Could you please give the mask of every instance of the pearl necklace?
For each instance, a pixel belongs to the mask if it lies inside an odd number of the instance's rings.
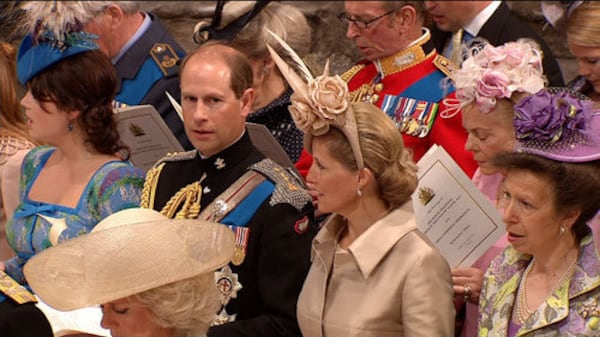
[[[527,293],[526,280],[528,276],[535,261],[535,257],[527,267],[521,279],[517,290],[516,301],[516,315],[517,320],[520,325],[524,325],[527,320],[535,311],[530,309],[527,304]],[[548,294],[544,302],[555,292],[558,288],[562,284],[573,275],[577,263],[578,257],[578,253],[565,272],[555,284]]]

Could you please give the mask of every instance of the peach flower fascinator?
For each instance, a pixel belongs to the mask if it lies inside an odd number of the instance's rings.
[[[288,109],[296,125],[304,134],[304,145],[308,152],[312,154],[312,137],[326,134],[331,127],[337,128],[343,133],[350,143],[358,168],[364,168],[363,157],[360,146],[356,121],[352,107],[350,103],[347,85],[338,75],[330,76],[329,71],[329,62],[327,61],[322,75],[315,77],[294,50],[282,39],[274,33],[267,30],[286,51],[293,61],[293,65],[286,63],[271,46],[267,45],[272,58],[282,74],[294,91],[291,97],[291,104]]]

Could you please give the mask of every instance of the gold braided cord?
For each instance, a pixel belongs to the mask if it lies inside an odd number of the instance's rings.
[[[161,210],[161,214],[169,218],[184,219],[190,219],[197,218],[200,212],[200,205],[202,193],[202,181],[206,178],[206,174],[203,174],[199,181],[193,182],[182,188],[173,196],[169,200]],[[177,212],[178,208],[180,212]]]
[[[142,192],[141,198],[140,207],[153,209],[158,180],[160,173],[165,165],[165,163],[161,163],[161,164],[157,166],[152,168],[147,172]]]

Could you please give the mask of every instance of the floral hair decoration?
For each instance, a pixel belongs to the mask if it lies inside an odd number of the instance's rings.
[[[517,140],[516,151],[530,153],[558,161],[577,162],[582,162],[600,159],[600,136],[598,132],[600,125],[600,111],[594,108],[594,102],[585,96],[565,88],[550,88],[542,90],[535,94],[522,99],[515,107],[514,126]]]
[[[455,71],[452,76],[457,98],[461,107],[474,102],[482,113],[488,113],[495,108],[498,99],[510,99],[514,92],[534,94],[545,86],[546,80],[543,73],[541,52],[537,49],[534,42],[526,39],[521,39],[515,42],[509,42],[497,47],[487,43],[474,43],[469,51],[470,56],[463,62],[460,69]]]
[[[288,64],[268,45],[267,47],[275,63],[294,91],[291,97],[291,105],[288,109],[297,127],[305,134],[304,145],[308,152],[312,153],[312,137],[322,135],[328,132],[331,127],[335,127],[343,133],[350,143],[358,168],[364,168],[363,156],[360,147],[358,132],[355,118],[352,108],[349,103],[349,97],[347,85],[338,75],[329,76],[329,62],[326,63],[323,74],[315,78],[300,58],[289,45],[273,32],[267,30],[284,48],[290,55],[296,64],[292,67]],[[293,69],[297,69],[301,76]]]
[[[27,34],[20,45],[17,58],[17,71],[19,80],[23,85],[40,72],[61,60],[79,53],[100,48],[94,41],[98,37],[83,31],[84,23],[89,21],[92,17],[86,1],[54,1],[50,2],[40,1],[28,1],[21,6],[26,13],[26,23],[22,26],[27,30]]]

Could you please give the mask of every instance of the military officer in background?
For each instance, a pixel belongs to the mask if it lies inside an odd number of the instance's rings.
[[[142,207],[152,208],[169,217],[182,218],[196,218],[224,223],[230,226],[236,235],[236,246],[232,263],[216,274],[217,287],[221,290],[223,306],[207,336],[300,336],[296,318],[296,302],[310,264],[310,244],[317,230],[313,217],[313,209],[310,197],[297,180],[284,169],[265,157],[253,145],[245,128],[245,118],[251,110],[254,98],[252,69],[246,57],[238,51],[219,42],[208,42],[194,51],[183,61],[181,77],[182,104],[185,129],[196,150],[169,155],[157,162],[147,175],[142,198]]]
[[[445,57],[438,55],[431,41],[428,29],[424,28],[424,8],[421,1],[345,1],[345,11],[339,15],[340,20],[347,25],[347,37],[353,41],[365,57],[341,76],[348,83],[351,99],[355,101],[369,101],[378,106],[394,120],[403,137],[406,146],[412,149],[415,161],[418,161],[433,144],[441,145],[459,165],[470,178],[477,166],[471,154],[464,150],[467,135],[463,128],[458,101],[454,100],[455,107],[451,108],[445,103],[454,98],[454,90],[449,84],[445,89],[442,85],[444,80],[449,74],[449,62]]]
[[[110,57],[116,69],[120,81],[115,100],[125,105],[134,105],[149,104],[154,106],[185,150],[194,149],[186,135],[181,119],[170,103],[165,92],[169,92],[172,97],[180,97],[179,81],[178,76],[180,59],[185,56],[185,51],[168,32],[155,15],[151,13],[141,11],[139,1],[90,1],[83,5],[76,1],[68,2],[63,6],[82,6],[89,14],[91,19],[85,24],[85,30],[98,36],[96,42],[102,51]]]

